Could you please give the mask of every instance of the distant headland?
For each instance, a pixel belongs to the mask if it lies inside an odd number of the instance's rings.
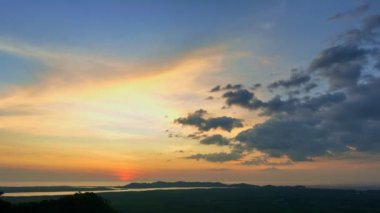
[[[128,189],[159,188],[188,188],[186,187],[193,188],[200,187],[209,188],[218,188],[216,187],[225,188],[247,188],[272,187],[276,187],[271,185],[261,186],[243,183],[231,184],[227,184],[219,182],[192,182],[180,181],[172,182],[159,181],[155,182],[151,182],[137,183],[139,182],[131,183],[121,187],[122,188]],[[287,186],[285,187],[290,187],[305,188],[304,186]],[[278,187],[280,186],[275,186]]]

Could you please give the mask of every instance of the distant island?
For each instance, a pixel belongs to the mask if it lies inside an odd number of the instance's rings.
[[[131,189],[158,188],[202,188],[200,187],[207,188],[257,188],[261,187],[268,188],[274,187],[303,188],[307,188],[303,186],[274,186],[270,185],[262,186],[248,184],[244,183],[232,184],[227,184],[219,182],[190,182],[180,181],[172,182],[156,181],[158,182],[142,183],[131,183],[121,187],[119,188],[129,189]]]
[[[303,186],[274,186],[270,185],[262,186],[255,185],[243,183],[229,184],[218,182],[195,182],[179,181],[173,182],[157,181],[155,182],[134,182],[126,185],[113,187],[107,186],[50,186],[30,186],[0,187],[0,192],[9,193],[32,192],[87,192],[108,191],[110,192],[121,189],[125,190],[132,189],[150,189],[173,188],[272,188],[276,187],[299,188],[307,188]]]
[[[190,182],[180,181],[172,182],[156,181],[158,182],[142,183],[131,183],[127,185],[120,187],[123,188],[127,189],[152,188],[184,188],[191,187],[189,188],[200,187],[250,187],[259,187],[255,185],[243,184],[226,184],[218,182]]]

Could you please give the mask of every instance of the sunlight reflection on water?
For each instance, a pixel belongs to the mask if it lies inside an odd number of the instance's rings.
[[[125,189],[115,188],[108,190],[98,190],[94,191],[88,190],[80,191],[81,193],[90,192],[97,193],[118,192],[133,192],[144,191],[165,190],[179,190],[200,189],[204,189],[217,188],[215,187],[172,187],[168,188],[151,188],[131,189]],[[66,195],[70,195],[80,192],[78,191],[56,191],[54,192],[16,192],[4,193],[3,197],[22,197],[41,196],[47,196]]]

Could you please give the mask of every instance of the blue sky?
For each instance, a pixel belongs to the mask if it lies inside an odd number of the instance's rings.
[[[83,52],[92,52],[122,59],[149,60],[158,60],[192,50],[204,46],[223,43],[229,44],[235,48],[267,55],[280,55],[288,61],[290,66],[298,65],[312,56],[324,43],[328,37],[352,24],[352,18],[339,20],[339,23],[327,23],[325,18],[342,10],[349,9],[359,5],[359,1],[324,1],[320,2],[310,1],[240,1],[236,3],[232,1],[205,1],[199,2],[185,1],[74,1],[70,4],[66,1],[38,1],[31,3],[23,1],[2,1],[0,11],[0,37],[30,44],[39,45],[61,49],[76,49]],[[15,62],[7,61],[7,74],[9,69],[15,69],[16,74],[19,65],[14,65],[17,60],[24,60],[32,66],[37,65],[28,59],[13,59]],[[13,81],[17,79],[11,74],[8,80]],[[26,77],[19,77],[19,81],[24,81]],[[12,57],[4,54],[0,58]],[[370,10],[376,10],[374,5]],[[2,73],[6,81],[6,74]]]

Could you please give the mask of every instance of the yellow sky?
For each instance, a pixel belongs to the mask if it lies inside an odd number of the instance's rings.
[[[46,64],[49,74],[38,77],[38,81],[32,84],[14,86],[10,87],[0,100],[1,109],[12,111],[10,115],[0,117],[0,128],[4,130],[0,147],[2,166],[27,168],[107,171],[122,176],[129,172],[134,173],[144,173],[148,170],[166,169],[169,163],[171,169],[213,168],[213,163],[196,163],[190,160],[185,160],[179,150],[187,150],[187,155],[198,151],[221,150],[215,147],[202,147],[187,139],[169,139],[166,129],[176,129],[173,120],[198,107],[198,102],[204,102],[210,86],[199,81],[206,74],[215,74],[221,71],[223,63],[231,56],[223,46],[206,48],[194,51],[158,64],[136,64],[95,56],[85,56],[52,51],[27,45],[0,43],[0,49],[14,54],[39,60]],[[218,104],[211,105],[207,103],[209,108],[220,111]]]

